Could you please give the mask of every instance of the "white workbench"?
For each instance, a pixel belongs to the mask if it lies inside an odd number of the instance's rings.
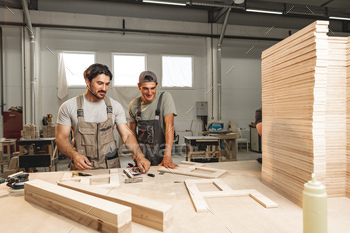
[[[145,197],[173,205],[174,209],[173,226],[166,232],[183,233],[228,233],[232,232],[239,233],[266,233],[295,233],[302,232],[302,209],[282,196],[261,183],[260,178],[261,165],[255,161],[245,161],[243,162],[211,163],[205,166],[229,170],[229,172],[219,178],[233,189],[255,189],[278,204],[279,208],[266,209],[251,198],[245,197],[207,198],[206,200],[211,212],[196,213],[184,183],[174,183],[174,181],[180,181],[197,178],[167,173],[159,175],[156,167],[152,167],[150,172],[156,174],[154,178],[143,175],[144,183],[124,184],[121,169],[119,173],[121,184],[119,188],[114,188],[108,195],[114,195],[117,191]],[[6,233],[11,232],[61,232],[65,233],[88,232],[96,232],[91,229],[50,211],[25,201],[23,196],[9,196],[6,185],[0,184],[0,211],[1,215],[0,231]],[[350,232],[349,222],[350,216],[350,198],[333,198],[328,200],[328,224],[330,233],[343,233]],[[49,172],[47,173],[30,173],[29,180],[40,179],[54,183],[62,178],[63,172]],[[139,233],[160,232],[136,223],[132,223],[132,232]]]

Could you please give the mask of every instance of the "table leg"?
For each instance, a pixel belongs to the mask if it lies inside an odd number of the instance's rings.
[[[1,169],[1,173],[5,172],[2,170],[4,170],[3,167],[3,163],[2,165],[3,161],[3,151],[0,152],[0,157]]]
[[[218,142],[217,151],[219,152],[217,154],[218,162],[220,162],[221,152],[221,138]]]
[[[232,142],[232,150],[233,156],[232,156],[234,161],[237,161],[237,143],[235,138]]]
[[[53,155],[52,147],[53,149],[52,144],[52,143],[48,145],[48,149],[50,156],[50,161],[49,172],[53,171],[52,170]]]
[[[6,146],[7,150],[7,160],[9,163],[9,160],[11,156],[11,146],[9,142]]]
[[[188,146],[186,143],[185,149],[186,161],[188,161]]]
[[[189,155],[190,158],[190,162],[192,159],[193,148],[191,144],[190,146],[190,153],[189,151],[190,157]]]
[[[11,151],[9,151],[8,158],[8,166],[9,168],[10,161],[12,157]],[[13,149],[14,153],[16,150],[16,143],[14,143],[13,145],[12,143]]]

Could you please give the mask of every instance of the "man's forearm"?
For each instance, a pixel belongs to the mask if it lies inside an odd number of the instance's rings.
[[[165,139],[166,145],[164,153],[164,156],[171,156],[172,149],[174,137],[174,128],[172,125],[172,128],[168,127],[171,128],[167,131],[166,132]]]
[[[56,138],[55,142],[59,150],[70,159],[73,160],[75,155],[79,154],[74,148],[71,144],[68,139],[60,139]]]
[[[129,135],[126,139],[124,143],[129,151],[133,154],[134,157],[138,158],[144,157],[144,156],[140,148],[134,135]]]

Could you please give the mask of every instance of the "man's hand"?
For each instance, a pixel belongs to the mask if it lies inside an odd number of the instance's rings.
[[[75,154],[73,158],[73,160],[75,168],[79,169],[80,170],[91,169],[91,164],[87,157],[83,155],[79,154]]]
[[[142,173],[143,173],[147,172],[150,168],[150,164],[151,164],[149,160],[142,156],[143,157],[139,156],[140,157],[136,158],[136,162],[138,167],[141,169]]]
[[[158,166],[165,166],[163,167],[168,168],[175,169],[177,166],[178,168],[178,165],[173,163],[172,158],[171,156],[164,156],[163,160],[162,161]]]

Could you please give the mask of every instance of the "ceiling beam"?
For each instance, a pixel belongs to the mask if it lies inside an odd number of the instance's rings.
[[[12,8],[21,9],[22,7],[21,3],[19,2],[21,1],[10,0],[4,1],[6,0],[0,0],[0,6],[3,6]]]
[[[222,16],[223,15],[226,13],[229,8],[225,7],[226,8],[222,8],[218,14],[214,17],[213,22],[214,23],[218,21]]]
[[[329,0],[320,5],[322,7],[323,7],[334,1],[335,0]]]
[[[212,14],[211,19],[207,20],[211,23],[214,23],[218,21],[227,11],[230,8],[229,7],[225,7],[221,8],[221,9],[215,17]],[[227,3],[227,5],[232,6],[234,4],[234,0],[229,0]]]

